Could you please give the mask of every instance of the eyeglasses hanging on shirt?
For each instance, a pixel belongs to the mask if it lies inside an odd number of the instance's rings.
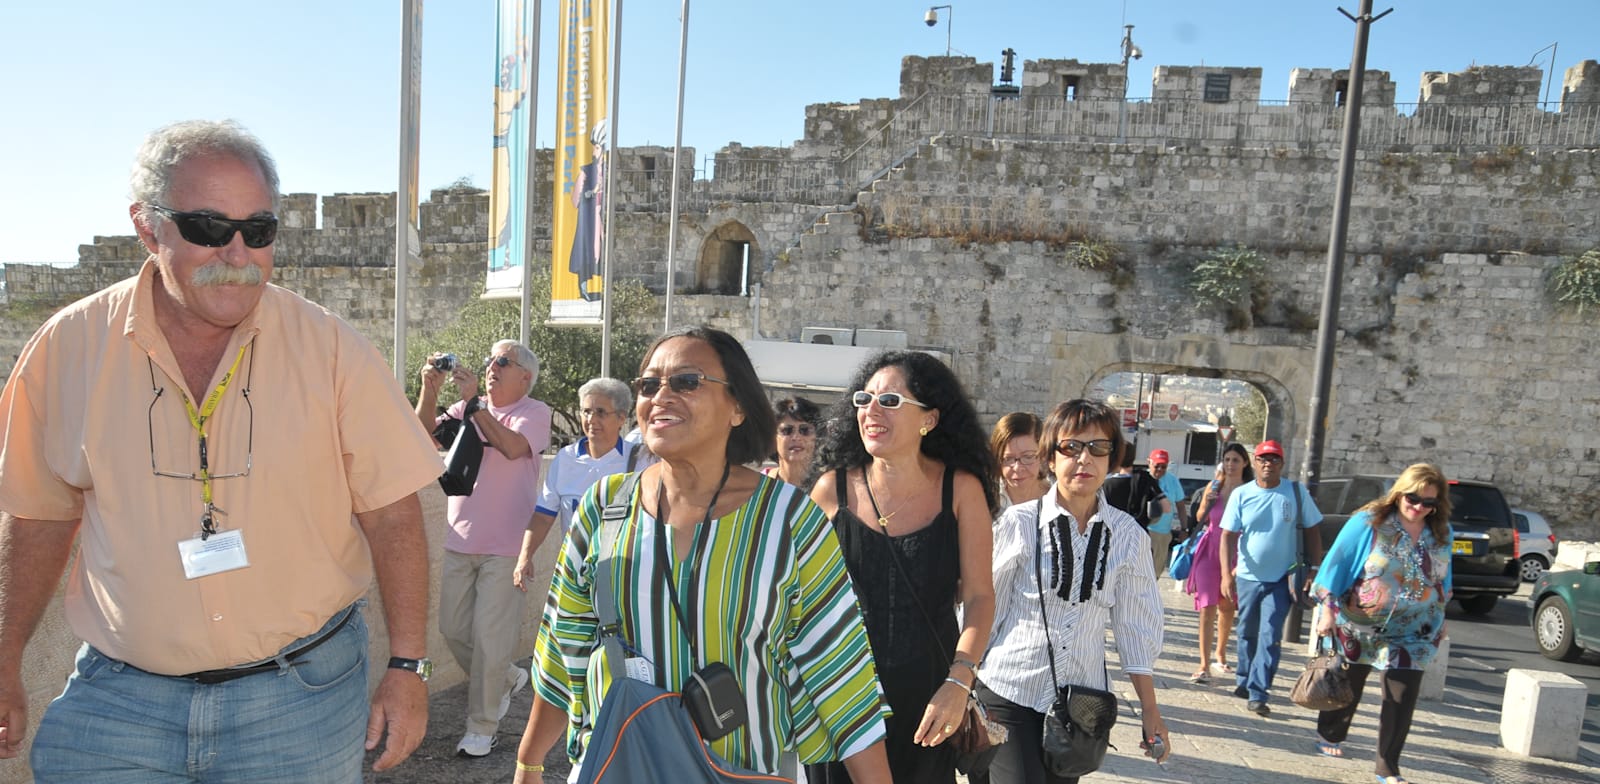
[[[198,472],[191,473],[166,471],[158,467],[154,442],[154,410],[165,392],[165,387],[158,386],[154,372],[153,362],[147,358],[154,397],[147,412],[151,468],[155,476],[197,481],[201,483],[203,510],[200,521],[202,542],[216,533],[216,515],[226,515],[225,511],[214,504],[213,481],[249,476],[253,462],[253,406],[250,400],[250,390],[253,377],[253,343],[246,343],[240,349],[228,371],[198,409],[181,390],[178,394],[183,404],[189,423],[197,434]],[[251,357],[241,393],[247,412],[246,458],[243,470],[234,472],[212,471],[210,456],[212,450],[211,437],[207,430],[207,426],[236,374],[247,350]]]

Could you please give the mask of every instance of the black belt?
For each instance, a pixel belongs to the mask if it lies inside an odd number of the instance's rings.
[[[204,671],[177,676],[205,685],[219,684],[251,675],[284,669],[280,661],[291,663],[304,656],[331,638],[342,629],[356,612],[355,607],[347,608],[343,618],[331,629],[310,642],[288,653],[257,663],[228,668]]]

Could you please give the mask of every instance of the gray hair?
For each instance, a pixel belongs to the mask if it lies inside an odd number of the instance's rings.
[[[507,349],[511,350],[517,363],[529,372],[530,378],[523,396],[530,395],[537,381],[540,369],[540,363],[536,355],[530,349],[518,342],[510,339],[505,339],[495,343],[491,350],[491,354],[495,354]]]
[[[590,380],[581,385],[578,391],[578,398],[580,406],[584,397],[596,394],[609,398],[624,424],[629,421],[633,403],[633,396],[628,386],[618,379],[607,377],[599,377]]]
[[[233,120],[216,121],[193,120],[176,123],[159,128],[148,136],[138,151],[130,179],[131,199],[141,204],[140,218],[152,226],[165,217],[147,207],[152,203],[170,207],[169,199],[175,171],[188,160],[209,155],[224,155],[258,166],[271,197],[274,213],[280,206],[279,177],[273,160],[257,137]]]

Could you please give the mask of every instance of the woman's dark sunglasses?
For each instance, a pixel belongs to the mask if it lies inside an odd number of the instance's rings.
[[[169,218],[175,224],[184,240],[199,246],[215,248],[225,247],[231,242],[236,232],[242,235],[244,244],[249,248],[258,249],[267,247],[275,241],[278,224],[276,216],[235,220],[198,212],[180,212],[160,205],[146,204],[148,208]]]
[[[1055,451],[1067,457],[1078,457],[1086,448],[1093,457],[1105,457],[1110,454],[1114,446],[1112,441],[1107,439],[1098,439],[1090,441],[1067,440],[1059,442],[1055,445]]]
[[[727,385],[728,381],[701,373],[687,372],[669,375],[665,377],[651,376],[639,377],[633,380],[633,387],[636,394],[647,398],[656,396],[665,382],[674,393],[692,392],[700,388],[705,381]]]
[[[1413,505],[1422,507],[1428,509],[1436,509],[1440,501],[1436,498],[1425,498],[1415,493],[1405,493],[1404,498]]]
[[[815,430],[813,426],[809,424],[803,424],[797,425],[785,424],[778,427],[778,434],[785,437],[789,437],[797,434],[803,437],[809,437],[815,435]]]

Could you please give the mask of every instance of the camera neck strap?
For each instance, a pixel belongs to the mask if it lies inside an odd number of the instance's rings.
[[[681,605],[674,585],[672,564],[668,543],[672,536],[672,532],[661,512],[665,495],[664,480],[658,475],[657,516],[657,545],[656,570],[676,620],[687,639],[696,668],[702,665],[695,632],[698,606],[695,598],[700,558],[708,539],[711,519],[718,500],[731,471],[731,462],[725,462],[723,471],[696,533],[694,544],[687,558],[689,571],[688,595]]]

